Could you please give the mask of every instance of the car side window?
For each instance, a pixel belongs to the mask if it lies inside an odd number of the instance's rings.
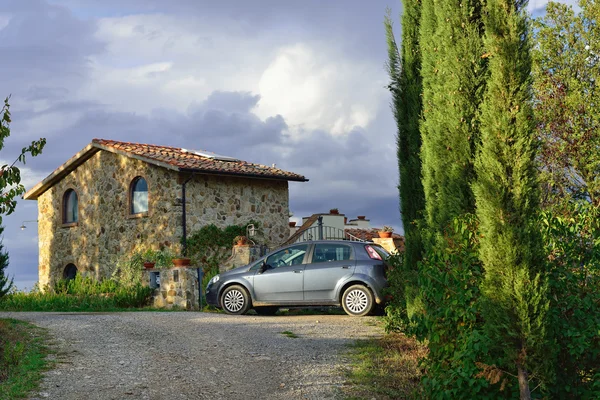
[[[273,254],[266,259],[266,264],[272,268],[277,268],[282,266],[286,266],[302,264],[303,259],[306,252],[308,248],[308,244],[304,244],[286,248]]]
[[[314,250],[312,259],[312,263],[328,262],[333,261],[337,261],[350,260],[352,256],[352,252],[350,246],[345,245],[341,244],[316,244]]]

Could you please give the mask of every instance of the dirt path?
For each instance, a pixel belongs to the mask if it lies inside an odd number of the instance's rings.
[[[343,384],[344,378],[340,369],[346,362],[344,355],[348,344],[357,339],[380,336],[382,330],[374,326],[374,317],[356,318],[339,315],[277,316],[272,317],[244,316],[187,312],[133,312],[129,313],[0,313],[0,318],[9,317],[25,320],[49,329],[57,355],[57,367],[46,374],[40,392],[34,395],[34,399],[86,400],[103,399],[319,399],[340,397],[339,387]],[[299,338],[291,338],[280,332],[289,331]]]

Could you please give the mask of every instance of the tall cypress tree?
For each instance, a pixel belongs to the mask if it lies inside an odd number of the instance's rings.
[[[425,0],[423,4],[420,37],[423,62],[422,70],[423,88],[423,120],[421,126],[422,146],[421,150],[424,192],[426,201],[425,216],[428,228],[428,243],[436,243],[453,218],[466,212],[474,212],[474,199],[470,185],[474,175],[475,144],[479,138],[477,117],[478,109],[482,99],[486,80],[486,61],[483,49],[481,11],[482,3],[477,0],[447,0],[441,1]]]
[[[385,25],[388,50],[388,61],[387,65],[390,78],[389,88],[392,94],[392,109],[398,129],[397,138],[397,151],[400,178],[399,185],[401,212],[405,236],[405,261],[410,269],[416,270],[416,263],[420,260],[422,252],[422,243],[420,237],[417,220],[421,218],[424,207],[424,197],[421,179],[421,165],[420,154],[421,140],[419,128],[422,106],[421,96],[422,92],[421,71],[421,58],[419,46],[419,29],[421,14],[421,2],[417,0],[408,0],[403,2],[404,11],[402,17],[402,48],[400,53],[394,37],[389,8],[385,20]]]
[[[528,375],[541,366],[534,361],[543,342],[545,333],[544,324],[547,309],[546,288],[541,272],[541,241],[533,223],[538,203],[537,175],[535,163],[536,147],[531,102],[531,62],[526,2],[515,2],[508,0],[488,0],[485,16],[485,44],[489,54],[490,77],[481,110],[481,144],[476,163],[477,180],[473,186],[477,205],[477,213],[480,223],[480,257],[485,269],[485,277],[481,287],[484,298],[484,326],[492,345],[492,353],[517,375],[522,399],[530,399]]]
[[[4,227],[0,226],[0,298],[7,294],[11,289],[13,285],[13,280],[8,278],[9,277],[5,274],[5,270],[8,266],[9,257],[7,252],[4,251],[3,244],[1,239],[3,231],[4,231]]]

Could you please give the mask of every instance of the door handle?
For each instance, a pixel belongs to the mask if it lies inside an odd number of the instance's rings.
[[[349,269],[350,267],[350,265],[345,265],[340,268],[344,269]]]
[[[304,271],[300,270],[294,270],[294,273],[301,273]]]

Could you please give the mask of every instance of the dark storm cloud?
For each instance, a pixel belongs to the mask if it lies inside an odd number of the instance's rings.
[[[68,78],[71,85],[75,81],[81,81],[85,76],[88,56],[102,51],[103,46],[93,38],[96,24],[77,20],[69,10],[61,6],[51,5],[39,0],[5,0],[0,3],[0,13],[7,13],[10,17],[8,24],[0,32],[0,51],[2,55],[2,63],[0,63],[0,73],[5,80],[2,89],[11,93],[15,96],[31,98],[33,86],[39,91],[48,90],[42,95],[47,97],[52,90],[56,94],[65,93],[65,88],[53,83]]]
[[[294,1],[266,0],[257,1],[237,0],[232,1],[192,0],[165,1],[159,0],[104,0],[100,3],[93,4],[87,0],[55,0],[56,3],[67,5],[83,12],[91,6],[99,13],[110,17],[116,8],[128,13],[164,13],[195,17],[205,20],[209,23],[215,20],[223,20],[236,23],[228,28],[240,31],[246,36],[253,36],[276,32],[293,42],[299,39],[335,42],[348,56],[367,57],[385,53],[386,45],[383,33],[383,19],[386,7],[390,6],[399,31],[399,16],[402,3],[398,0],[341,0],[333,1],[311,0]]]

